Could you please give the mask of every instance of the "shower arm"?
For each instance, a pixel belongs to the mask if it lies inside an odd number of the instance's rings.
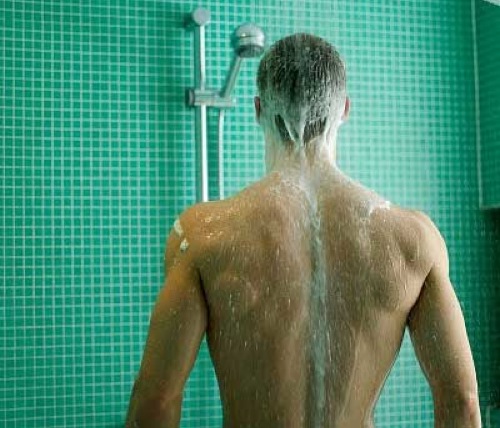
[[[189,106],[199,106],[203,105],[222,109],[234,107],[236,105],[230,95],[235,85],[242,60],[241,56],[235,56],[230,71],[229,75],[222,90],[220,92],[215,90],[207,89],[201,85],[201,82],[198,83],[198,88],[187,88],[187,99],[186,101]]]

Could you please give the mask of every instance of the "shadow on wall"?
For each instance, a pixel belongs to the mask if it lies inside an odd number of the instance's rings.
[[[490,271],[494,273],[493,283],[498,286],[491,288],[491,298],[487,299],[487,312],[490,324],[489,328],[492,333],[490,340],[494,343],[500,342],[500,311],[497,309],[500,308],[500,268],[494,261],[500,261],[500,209],[488,210],[484,212],[484,218],[490,229],[492,234],[492,239],[496,244],[494,247],[494,253],[491,259],[491,263],[495,264]],[[494,351],[492,354],[491,374],[491,385],[496,385],[491,392],[491,396],[487,398],[490,405],[500,406],[500,353]]]
[[[163,50],[160,51],[163,63],[163,68],[159,77],[157,89],[157,102],[161,103],[168,108],[168,111],[173,111],[180,112],[185,106],[185,89],[193,83],[193,71],[191,61],[187,64],[180,62],[181,52],[187,49],[191,52],[193,43],[192,38],[186,29],[184,23],[187,15],[191,10],[189,6],[171,2],[161,2],[161,9],[158,14],[158,18],[163,24],[163,31],[158,34],[158,39],[164,43]]]

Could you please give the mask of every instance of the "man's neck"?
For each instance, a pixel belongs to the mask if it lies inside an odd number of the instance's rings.
[[[298,149],[291,146],[277,145],[270,145],[266,147],[266,166],[268,172],[299,172],[303,175],[317,174],[319,171],[330,170],[336,168],[335,149],[334,141],[328,145],[323,143],[316,144],[313,143]]]

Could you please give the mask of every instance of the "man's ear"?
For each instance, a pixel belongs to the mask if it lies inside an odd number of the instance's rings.
[[[344,109],[344,111],[341,118],[342,122],[344,122],[348,120],[350,109],[350,100],[347,96],[346,99]]]
[[[260,97],[256,96],[254,98],[254,102],[256,118],[257,122],[260,122],[261,108],[261,102]]]

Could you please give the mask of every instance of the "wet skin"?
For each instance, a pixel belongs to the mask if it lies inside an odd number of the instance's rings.
[[[374,407],[381,389],[399,351],[405,328],[409,327],[417,356],[431,387],[435,405],[436,426],[479,427],[475,373],[461,311],[449,280],[446,248],[438,231],[425,215],[388,204],[373,192],[352,181],[331,165],[325,164],[305,172],[291,168],[273,172],[229,200],[196,205],[185,212],[169,237],[166,256],[166,283],[156,302],[140,372],[131,398],[127,427],[178,427],[183,389],[205,332],[219,383],[224,415],[224,427],[287,428],[372,427]]]

